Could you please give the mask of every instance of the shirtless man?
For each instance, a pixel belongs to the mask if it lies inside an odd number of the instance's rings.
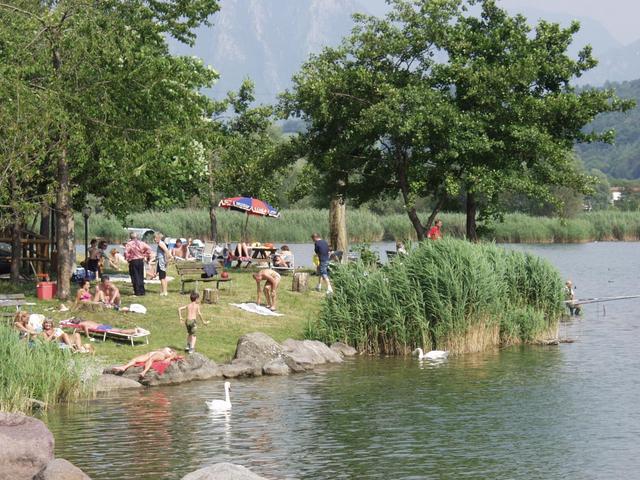
[[[257,304],[260,305],[261,297],[261,281],[265,279],[264,292],[267,305],[266,307],[275,312],[277,303],[277,290],[281,278],[279,273],[271,269],[263,269],[258,272],[253,274],[253,276],[257,284]]]
[[[171,360],[177,357],[177,352],[168,347],[166,347],[159,350],[152,351],[135,357],[125,365],[113,367],[113,371],[122,373],[136,364],[144,362],[144,368],[139,377],[143,378],[149,370],[154,362],[159,361]]]
[[[94,298],[94,302],[101,302],[109,307],[113,307],[119,310],[121,299],[119,290],[110,280],[109,275],[102,275],[100,283],[96,287],[96,293]]]

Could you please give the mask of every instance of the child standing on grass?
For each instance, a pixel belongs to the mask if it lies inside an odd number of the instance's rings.
[[[195,350],[197,325],[197,317],[199,316],[201,321],[207,326],[209,322],[205,321],[200,310],[200,305],[198,302],[199,294],[193,290],[190,295],[191,303],[185,306],[179,308],[178,312],[179,314],[180,324],[184,321],[187,331],[187,345],[185,351],[192,354]],[[183,310],[187,309],[187,319],[183,320]]]

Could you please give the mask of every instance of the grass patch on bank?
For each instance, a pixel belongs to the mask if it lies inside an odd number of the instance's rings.
[[[91,390],[91,380],[88,376],[90,358],[82,357],[60,349],[57,344],[38,341],[31,343],[19,340],[17,332],[6,324],[0,324],[0,411],[11,412],[29,412],[33,399],[51,405],[66,401],[72,401],[87,395]]]
[[[206,326],[198,324],[197,351],[218,362],[228,362],[233,356],[238,338],[245,333],[260,331],[280,341],[290,338],[303,338],[304,329],[309,319],[318,316],[323,295],[314,291],[300,293],[291,291],[292,275],[283,275],[279,289],[278,312],[285,314],[280,317],[262,316],[245,312],[228,304],[256,301],[256,284],[251,275],[251,270],[232,270],[228,272],[234,282],[231,291],[223,284],[218,304],[202,304],[203,316],[212,323]],[[103,364],[117,364],[151,350],[167,346],[183,351],[186,344],[186,328],[179,322],[178,308],[189,303],[189,295],[180,294],[180,282],[174,267],[170,265],[168,275],[175,278],[169,282],[169,296],[161,298],[159,284],[147,284],[145,297],[134,297],[131,283],[115,282],[121,292],[123,306],[138,302],[148,308],[145,315],[108,310],[99,312],[80,311],[58,312],[60,301],[41,301],[35,299],[35,284],[25,284],[15,287],[13,291],[22,291],[38,304],[33,308],[33,313],[42,313],[56,320],[77,316],[90,320],[123,328],[142,327],[150,331],[149,345],[139,344],[133,348],[128,343],[109,340],[103,342],[97,339],[94,344],[98,361]],[[201,297],[203,288],[215,288],[215,283],[199,282]],[[8,282],[3,282],[1,287],[8,286]],[[192,288],[196,285],[191,283],[186,288]],[[68,307],[72,302],[64,302]]]
[[[562,310],[562,280],[556,269],[546,260],[522,252],[508,251],[492,244],[475,244],[453,239],[447,239],[436,242],[423,242],[407,256],[398,258],[384,267],[371,267],[358,263],[337,268],[333,277],[336,293],[325,303],[318,320],[309,323],[306,334],[310,338],[318,338],[326,342],[342,341],[362,351],[386,354],[406,354],[418,347],[450,350],[457,353],[480,351],[492,346],[530,342],[542,337],[554,336]]]

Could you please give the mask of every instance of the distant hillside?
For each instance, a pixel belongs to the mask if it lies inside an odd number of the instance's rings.
[[[221,78],[210,93],[218,99],[230,90],[237,89],[244,78],[250,77],[256,85],[256,96],[259,103],[272,103],[278,94],[290,85],[290,79],[312,52],[319,52],[323,46],[336,45],[353,27],[351,16],[355,12],[370,13],[366,6],[375,7],[377,12],[384,7],[384,0],[221,0],[221,9],[212,19],[213,26],[199,29],[197,42],[193,49],[174,42],[169,43],[175,54],[196,55],[220,72]]]
[[[576,150],[587,168],[595,168],[615,178],[640,179],[640,107],[634,109],[624,114],[620,113],[609,113],[598,116],[591,126],[597,131],[601,131],[614,128],[616,132],[616,140],[614,145],[599,143],[577,146]],[[614,89],[621,98],[634,98],[640,105],[640,79],[628,82],[606,84],[605,87]]]
[[[312,52],[319,52],[323,46],[338,44],[343,37],[349,33],[353,25],[351,15],[356,12],[381,15],[390,9],[384,0],[220,0],[221,10],[212,17],[212,27],[199,28],[197,44],[191,48],[170,40],[171,49],[175,54],[196,55],[220,72],[221,78],[214,88],[208,93],[217,98],[222,97],[227,91],[238,88],[244,78],[250,77],[256,85],[256,96],[259,103],[269,103],[275,101],[277,94],[289,86],[291,77]],[[577,82],[583,84],[601,85],[607,79],[616,81],[640,78],[640,56],[636,54],[633,46],[622,47],[599,22],[587,18],[579,18],[582,26],[570,50],[573,55],[588,43],[593,46],[596,57],[601,60],[601,65]],[[568,26],[573,17],[569,15],[545,12],[537,9],[510,10],[511,14],[522,13],[534,24],[541,17]]]

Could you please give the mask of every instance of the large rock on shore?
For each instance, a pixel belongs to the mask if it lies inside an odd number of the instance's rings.
[[[214,362],[203,355],[198,353],[187,355],[181,360],[172,362],[161,375],[152,368],[147,373],[144,379],[140,380],[139,376],[144,367],[133,367],[129,369],[121,375],[124,378],[138,381],[144,385],[151,386],[177,384],[195,380],[204,380],[222,376],[222,372],[219,366]],[[110,374],[116,372],[111,368],[106,368],[104,374]]]
[[[276,374],[280,375],[288,373],[289,369],[283,359],[284,353],[282,346],[266,334],[259,332],[255,332],[243,335],[238,339],[235,356],[231,363],[222,367],[223,376],[230,378],[253,376],[260,376],[263,374]],[[274,362],[281,362],[285,365],[287,372],[283,373],[284,369],[280,367],[272,369],[270,368],[264,369],[265,365],[270,365]],[[269,372],[276,372],[276,370],[280,373],[266,373]],[[300,369],[297,365],[295,368]]]
[[[330,347],[333,351],[337,353],[343,357],[353,356],[357,354],[357,350],[354,348],[342,342],[334,342]]]
[[[142,385],[138,381],[117,375],[111,374],[102,374],[98,379],[95,389],[96,389],[96,393],[105,393],[118,390],[142,388]]]
[[[267,480],[267,479],[252,472],[248,469],[242,466],[229,463],[219,463],[198,470],[183,477],[182,480]]]
[[[54,437],[42,421],[19,414],[0,413],[0,480],[13,480],[30,479],[46,466],[53,458],[54,448]]]
[[[38,474],[33,477],[33,480],[92,480],[83,471],[66,460],[61,458],[58,458],[48,463]]]
[[[326,344],[316,340],[300,340],[286,339],[282,345],[286,355],[294,361],[306,368],[312,368],[317,365],[328,363],[340,363],[343,361],[341,356],[337,353],[329,348]]]

